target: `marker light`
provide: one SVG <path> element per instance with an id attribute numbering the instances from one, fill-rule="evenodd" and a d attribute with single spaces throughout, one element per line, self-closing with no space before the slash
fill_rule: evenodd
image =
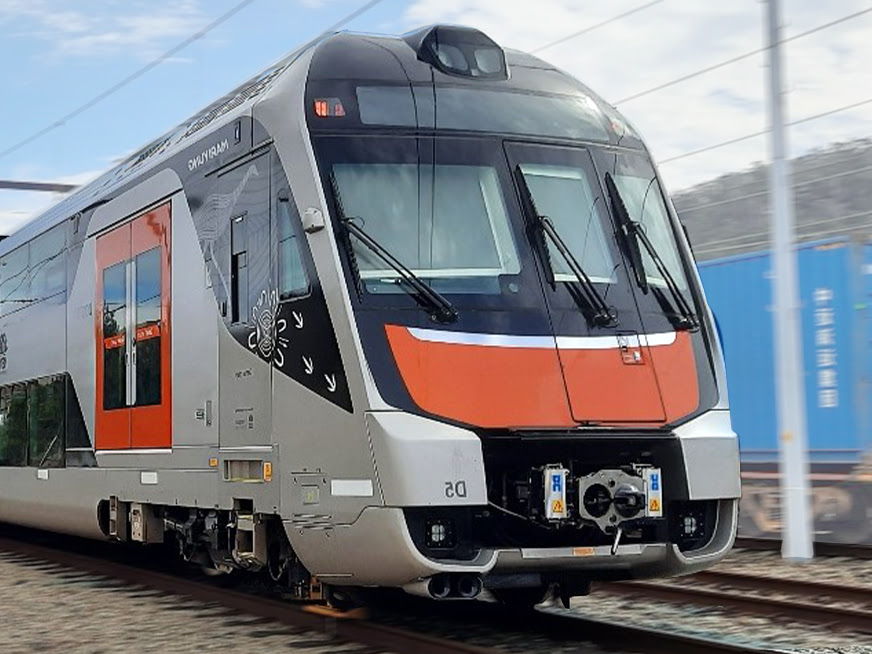
<path id="1" fill-rule="evenodd" d="M 322 118 L 329 117 L 344 117 L 346 112 L 339 98 L 334 97 L 332 98 L 319 98 L 314 100 L 314 104 L 313 106 L 315 115 Z"/>

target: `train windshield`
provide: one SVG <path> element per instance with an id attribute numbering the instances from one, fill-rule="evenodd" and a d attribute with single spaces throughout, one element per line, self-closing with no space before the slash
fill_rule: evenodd
<path id="1" fill-rule="evenodd" d="M 314 135 L 313 143 L 338 216 L 350 220 L 419 281 L 443 297 L 467 318 L 472 310 L 541 310 L 544 299 L 551 309 L 579 313 L 591 329 L 620 323 L 623 329 L 644 329 L 640 315 L 665 317 L 675 329 L 692 329 L 696 324 L 696 311 L 674 223 L 652 164 L 643 152 L 591 143 L 558 144 L 494 135 L 414 132 L 356 133 L 340 130 Z M 408 276 L 357 237 L 345 238 L 340 229 L 347 277 L 365 306 L 405 308 L 411 304 L 398 296 L 410 295 Z M 629 257 L 619 224 L 631 225 L 634 249 Z M 626 210 L 620 220 L 614 209 L 615 192 Z M 420 286 L 412 297 L 428 294 Z"/>
<path id="2" fill-rule="evenodd" d="M 520 164 L 519 167 L 538 215 L 549 218 L 576 260 L 580 262 L 591 281 L 597 283 L 614 283 L 617 265 L 606 242 L 613 237 L 606 231 L 608 218 L 601 195 L 595 191 L 583 168 L 555 165 L 533 164 Z M 561 255 L 555 242 L 548 240 L 549 256 L 556 281 L 575 282 L 577 278 L 570 268 L 571 262 Z"/>
<path id="3" fill-rule="evenodd" d="M 650 242 L 651 248 L 661 261 L 679 289 L 686 292 L 688 288 L 688 282 L 682 266 L 673 230 L 660 185 L 649 161 L 640 155 L 621 154 L 613 156 L 608 167 L 629 215 L 630 220 L 634 221 Z M 641 255 L 644 271 L 648 284 L 660 287 L 666 287 L 668 281 L 648 248 L 642 246 Z"/>
<path id="4" fill-rule="evenodd" d="M 421 278 L 493 277 L 520 272 L 518 258 L 495 169 L 483 166 L 441 165 L 422 167 L 411 164 L 338 164 L 333 168 L 345 215 L 359 218 L 369 233 L 391 252 L 402 253 L 405 265 Z M 361 277 L 366 280 L 393 278 L 397 274 L 369 251 L 355 246 Z M 427 189 L 428 201 L 422 202 L 421 189 Z"/>
<path id="5" fill-rule="evenodd" d="M 394 161 L 377 160 L 335 162 L 331 169 L 336 195 L 344 216 L 353 221 L 415 275 L 440 292 L 500 294 L 500 277 L 517 275 L 522 268 L 497 168 L 483 161 L 434 163 L 403 161 L 405 155 L 416 156 L 417 144 L 409 139 L 396 145 Z M 368 293 L 400 293 L 400 274 L 356 238 L 351 242 L 361 281 Z"/>

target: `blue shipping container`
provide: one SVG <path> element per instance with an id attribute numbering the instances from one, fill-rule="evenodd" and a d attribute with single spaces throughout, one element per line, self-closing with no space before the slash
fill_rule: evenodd
<path id="1" fill-rule="evenodd" d="M 798 251 L 802 324 L 803 362 L 809 452 L 812 463 L 856 463 L 869 448 L 868 392 L 869 344 L 872 340 L 872 326 L 867 318 L 866 299 L 872 291 L 872 275 L 862 274 L 872 268 L 872 246 L 855 247 L 845 238 L 805 244 Z M 775 397 L 771 275 L 771 257 L 768 251 L 703 262 L 699 267 L 708 300 L 720 324 L 724 345 L 733 425 L 740 438 L 743 462 L 776 462 L 778 443 Z"/>

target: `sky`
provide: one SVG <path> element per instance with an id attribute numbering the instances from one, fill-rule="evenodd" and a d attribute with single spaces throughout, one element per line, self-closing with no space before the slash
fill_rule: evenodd
<path id="1" fill-rule="evenodd" d="M 369 3 L 364 0 L 89 0 L 87 4 L 70 0 L 0 0 L 0 154 L 0 179 L 85 183 L 279 58 Z M 719 2 L 680 0 L 382 0 L 355 17 L 342 29 L 396 35 L 430 23 L 456 23 L 479 28 L 503 46 L 530 51 L 575 76 L 621 110 L 645 137 L 670 191 L 676 192 L 728 172 L 743 170 L 770 157 L 768 135 L 745 138 L 768 128 L 765 3 L 758 0 Z M 787 117 L 789 154 L 795 156 L 842 141 L 872 136 L 872 0 L 781 0 Z M 7 234 L 61 198 L 55 194 L 0 190 L 0 234 Z M 172 55 L 87 109 L 76 111 L 172 50 Z M 212 30 L 193 38 L 212 22 L 234 9 L 238 11 Z M 8 153 L 15 146 L 44 130 L 42 135 Z M 654 90 L 684 77 L 688 79 Z"/>

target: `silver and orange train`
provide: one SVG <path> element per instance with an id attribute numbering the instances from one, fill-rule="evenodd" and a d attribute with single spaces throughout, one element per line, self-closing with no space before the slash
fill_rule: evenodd
<path id="1" fill-rule="evenodd" d="M 355 586 L 393 586 L 442 598 L 473 598 L 484 588 L 506 603 L 533 604 L 552 592 L 566 599 L 587 592 L 591 580 L 686 574 L 716 563 L 733 544 L 739 495 L 738 444 L 730 422 L 721 349 L 684 234 L 643 142 L 622 116 L 580 83 L 534 56 L 503 48 L 476 29 L 439 25 L 395 38 L 339 33 L 293 53 L 0 242 L 0 520 L 84 536 L 147 543 L 176 542 L 183 557 L 219 570 L 266 570 L 302 598 L 326 598 L 340 605 Z"/>

